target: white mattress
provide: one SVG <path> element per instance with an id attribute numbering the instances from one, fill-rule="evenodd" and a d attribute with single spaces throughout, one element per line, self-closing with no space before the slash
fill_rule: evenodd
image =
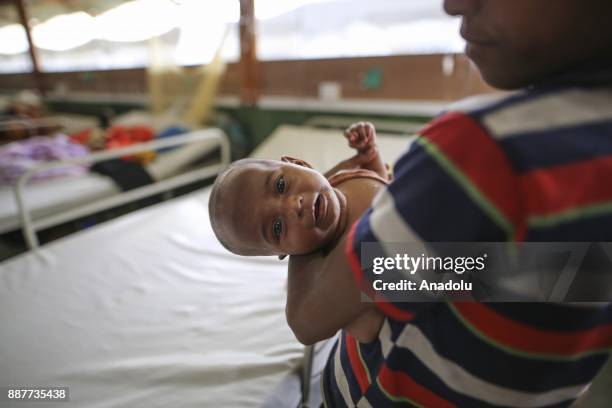
<path id="1" fill-rule="evenodd" d="M 355 154 L 354 150 L 350 149 L 342 131 L 331 129 L 320 129 L 312 127 L 284 125 L 277 128 L 273 134 L 253 153 L 254 157 L 275 159 L 279 160 L 282 155 L 287 155 L 306 160 L 315 168 L 324 172 L 331 168 L 340 161 L 350 157 Z M 377 143 L 383 159 L 386 163 L 393 164 L 409 146 L 413 139 L 412 135 L 388 135 L 379 133 L 377 137 Z"/>
<path id="2" fill-rule="evenodd" d="M 25 200 L 35 219 L 41 217 L 74 208 L 117 193 L 120 191 L 111 178 L 93 173 L 88 173 L 83 175 L 31 182 L 25 190 Z M 21 224 L 13 186 L 9 185 L 0 185 L 0 234 L 19 228 Z"/>
<path id="3" fill-rule="evenodd" d="M 286 263 L 270 257 L 237 257 L 225 251 L 212 235 L 207 212 L 208 189 L 139 211 L 46 245 L 41 248 L 0 264 L 0 387 L 12 385 L 70 386 L 71 403 L 52 405 L 58 407 L 257 407 L 299 362 L 303 350 L 287 326 L 284 313 L 286 274 Z M 309 160 L 318 168 L 326 169 L 351 154 L 340 132 L 287 126 L 279 129 L 254 155 L 275 158 L 287 153 Z M 380 137 L 380 146 L 384 157 L 391 162 L 408 146 L 407 138 Z M 2 406 L 23 407 L 22 402 Z"/>

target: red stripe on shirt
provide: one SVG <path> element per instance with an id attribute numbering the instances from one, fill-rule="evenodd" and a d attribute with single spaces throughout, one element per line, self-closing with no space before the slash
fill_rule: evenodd
<path id="1" fill-rule="evenodd" d="M 384 299 L 381 294 L 375 293 L 372 287 L 368 285 L 368 279 L 363 277 L 363 273 L 361 266 L 359 254 L 356 253 L 354 247 L 354 239 L 359 219 L 352 226 L 349 232 L 345 248 L 345 254 L 348 260 L 349 265 L 354 277 L 355 281 L 362 292 L 363 292 L 372 299 L 378 308 L 387 316 L 400 321 L 408 321 L 414 319 L 414 314 L 408 311 L 399 308 Z"/>
<path id="2" fill-rule="evenodd" d="M 478 331 L 496 343 L 523 352 L 545 355 L 570 356 L 586 352 L 612 347 L 612 324 L 604 325 L 586 330 L 560 331 L 544 330 L 523 324 L 496 313 L 484 304 L 476 302 L 456 302 L 452 304 L 454 308 L 460 315 L 464 319 Z"/>
<path id="3" fill-rule="evenodd" d="M 524 220 L 522 210 L 516 195 L 520 191 L 518 180 L 507 157 L 503 151 L 478 122 L 469 116 L 458 112 L 451 112 L 440 117 L 434 121 L 422 131 L 421 135 L 433 143 L 478 189 L 509 221 L 514 227 L 520 241 L 524 228 Z"/>
<path id="4" fill-rule="evenodd" d="M 535 170 L 525 174 L 521 178 L 521 185 L 524 197 L 527 203 L 527 214 L 532 215 L 548 215 L 579 207 L 587 206 L 612 200 L 612 189 L 608 188 L 606 181 L 612 179 L 612 157 L 603 157 L 586 161 L 548 168 Z"/>
<path id="5" fill-rule="evenodd" d="M 386 364 L 383 364 L 379 373 L 378 378 L 381 387 L 393 398 L 398 398 L 407 399 L 414 403 L 427 407 L 434 407 L 439 408 L 454 407 L 455 405 L 448 401 L 438 396 L 428 389 L 414 381 L 410 376 L 403 372 L 390 369 Z"/>
<path id="6" fill-rule="evenodd" d="M 348 356 L 352 371 L 356 378 L 360 388 L 363 395 L 370 385 L 367 372 L 366 373 L 367 368 L 363 364 L 358 352 L 357 347 L 359 347 L 356 341 L 349 333 L 345 333 L 345 340 L 346 348 Z"/>

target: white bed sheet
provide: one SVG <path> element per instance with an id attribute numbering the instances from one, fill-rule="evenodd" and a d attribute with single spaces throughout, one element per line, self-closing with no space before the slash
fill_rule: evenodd
<path id="1" fill-rule="evenodd" d="M 53 405 L 59 407 L 237 407 L 258 406 L 282 379 L 300 363 L 303 349 L 287 326 L 284 314 L 286 275 L 286 263 L 270 257 L 249 258 L 234 256 L 223 249 L 212 234 L 207 213 L 209 189 L 205 190 L 133 213 L 49 244 L 41 248 L 0 264 L 0 385 L 70 386 L 71 403 Z M 253 156 L 277 158 L 284 153 L 308 159 L 316 168 L 325 169 L 352 154 L 340 132 L 283 125 L 255 152 Z M 379 145 L 386 160 L 392 162 L 409 146 L 406 138 L 380 136 Z M 6 407 L 25 406 L 20 402 Z"/>
<path id="2" fill-rule="evenodd" d="M 231 255 L 219 245 L 211 232 L 207 212 L 208 190 L 131 214 L 112 222 L 52 243 L 39 250 L 0 264 L 0 385 L 70 385 L 71 402 L 56 406 L 119 407 L 235 407 L 257 406 L 273 388 L 298 362 L 302 355 L 302 348 L 286 325 L 284 314 L 286 265 L 273 258 L 246 258 Z"/>

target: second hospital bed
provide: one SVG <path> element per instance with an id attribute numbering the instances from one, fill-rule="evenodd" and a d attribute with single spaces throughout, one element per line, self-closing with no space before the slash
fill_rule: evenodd
<path id="1" fill-rule="evenodd" d="M 125 215 L 109 222 L 56 241 L 0 264 L 0 387 L 20 385 L 70 387 L 70 402 L 53 404 L 57 407 L 202 407 L 299 406 L 301 391 L 286 380 L 300 368 L 304 349 L 295 339 L 285 321 L 286 263 L 271 257 L 240 257 L 229 253 L 216 241 L 209 223 L 207 204 L 210 187 L 194 193 Z M 326 169 L 351 154 L 340 131 L 283 125 L 254 153 L 254 157 L 275 158 L 288 154 L 308 160 L 318 169 Z M 391 163 L 408 147 L 408 137 L 379 136 L 379 146 L 385 159 Z M 317 375 L 325 361 L 324 354 L 313 367 L 313 376 Z M 22 402 L 6 403 L 7 408 L 23 406 Z M 313 407 L 318 390 L 313 386 Z"/>
<path id="2" fill-rule="evenodd" d="M 23 184 L 22 191 L 23 200 L 27 203 L 31 217 L 39 229 L 51 227 L 87 214 L 70 213 L 72 210 L 81 209 L 86 205 L 114 197 L 118 198 L 125 195 L 111 177 L 91 172 L 32 182 L 28 180 Z M 210 133 L 224 134 L 220 129 L 209 128 L 192 131 L 166 139 L 154 140 L 150 142 L 131 146 L 142 151 L 153 150 L 163 146 L 173 146 L 174 150 L 160 154 L 154 161 L 144 166 L 156 185 L 162 182 L 170 186 L 158 189 L 167 192 L 172 187 L 187 184 L 197 179 L 200 175 L 190 178 L 182 176 L 199 167 L 193 163 L 211 153 L 212 143 L 206 138 Z M 23 227 L 15 187 L 10 184 L 0 184 L 0 235 Z M 92 158 L 102 155 L 110 155 L 109 159 L 119 157 L 118 149 L 94 152 L 86 156 L 77 158 L 84 164 L 94 164 Z M 41 163 L 37 169 L 46 168 L 49 163 Z M 167 181 L 171 179 L 177 183 Z M 24 174 L 21 179 L 28 175 Z"/>

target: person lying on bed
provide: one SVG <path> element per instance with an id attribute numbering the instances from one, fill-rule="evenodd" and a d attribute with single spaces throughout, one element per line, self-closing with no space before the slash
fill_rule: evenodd
<path id="1" fill-rule="evenodd" d="M 350 146 L 356 150 L 356 154 L 323 174 L 315 170 L 305 161 L 285 156 L 281 160 L 243 159 L 232 164 L 215 180 L 209 201 L 209 214 L 213 231 L 224 247 L 233 253 L 246 256 L 267 255 L 278 255 L 280 259 L 290 254 L 289 268 L 307 263 L 313 258 L 324 257 L 335 251 L 343 251 L 336 244 L 354 222 L 369 208 L 376 193 L 385 187 L 389 180 L 388 169 L 384 164 L 377 148 L 374 126 L 370 123 L 359 122 L 344 131 Z M 378 313 L 365 312 L 353 327 L 344 327 L 353 335 L 366 341 L 376 336 L 382 319 Z M 299 288 L 290 284 L 288 288 L 288 309 L 299 296 Z M 330 328 L 330 337 L 341 328 Z"/>

